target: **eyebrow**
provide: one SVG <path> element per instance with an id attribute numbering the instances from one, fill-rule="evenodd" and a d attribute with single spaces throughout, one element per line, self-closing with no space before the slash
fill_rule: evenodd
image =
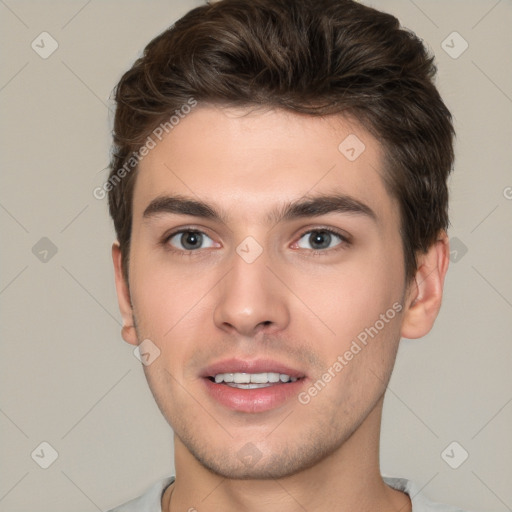
<path id="1" fill-rule="evenodd" d="M 373 210 L 366 204 L 348 195 L 342 194 L 331 194 L 315 196 L 305 196 L 268 212 L 266 219 L 269 224 L 276 224 L 282 221 L 289 221 L 294 219 L 319 216 L 331 213 L 351 214 L 364 216 L 376 222 L 378 217 Z M 164 214 L 188 215 L 227 223 L 228 216 L 211 204 L 183 196 L 160 196 L 151 201 L 144 211 L 143 218 L 147 219 Z"/>

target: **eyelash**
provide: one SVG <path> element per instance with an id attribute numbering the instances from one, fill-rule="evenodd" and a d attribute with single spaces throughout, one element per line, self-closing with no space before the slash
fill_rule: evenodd
<path id="1" fill-rule="evenodd" d="M 314 255 L 322 255 L 346 248 L 346 246 L 352 245 L 349 238 L 341 233 L 331 228 L 323 227 L 316 227 L 318 228 L 308 229 L 303 231 L 298 238 L 297 241 L 304 237 L 307 234 L 318 232 L 326 232 L 332 234 L 340 239 L 340 243 L 333 248 L 325 249 L 307 249 L 308 253 Z M 199 233 L 208 236 L 205 232 L 194 228 L 182 228 L 164 236 L 161 243 L 168 251 L 181 256 L 188 257 L 196 256 L 201 250 L 184 250 L 176 249 L 169 244 L 169 242 L 175 235 L 186 233 Z"/>

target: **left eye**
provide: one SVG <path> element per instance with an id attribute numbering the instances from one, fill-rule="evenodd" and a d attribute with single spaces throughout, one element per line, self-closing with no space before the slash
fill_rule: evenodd
<path id="1" fill-rule="evenodd" d="M 174 247 L 180 250 L 190 251 L 205 248 L 213 247 L 215 243 L 212 239 L 205 234 L 199 231 L 189 230 L 183 230 L 172 235 L 167 241 Z"/>
<path id="2" fill-rule="evenodd" d="M 297 243 L 300 248 L 318 250 L 329 249 L 338 245 L 346 240 L 342 236 L 329 230 L 323 229 L 313 230 L 304 233 Z M 307 247 L 309 243 L 310 247 Z"/>

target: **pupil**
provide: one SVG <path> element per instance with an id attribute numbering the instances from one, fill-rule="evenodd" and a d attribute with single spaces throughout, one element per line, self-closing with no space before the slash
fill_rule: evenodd
<path id="1" fill-rule="evenodd" d="M 188 249 L 196 249 L 200 244 L 202 237 L 203 236 L 199 233 L 193 232 L 186 232 L 188 233 L 183 233 L 181 237 L 181 242 L 183 246 L 184 247 Z"/>
<path id="2" fill-rule="evenodd" d="M 331 234 L 326 231 L 319 231 L 314 234 L 310 234 L 310 241 L 313 247 L 317 249 L 320 249 L 329 247 L 331 239 Z"/>

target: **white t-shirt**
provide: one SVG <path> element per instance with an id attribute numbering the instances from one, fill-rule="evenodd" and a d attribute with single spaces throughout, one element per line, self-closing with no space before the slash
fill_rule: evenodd
<path id="1" fill-rule="evenodd" d="M 402 478 L 383 477 L 384 482 L 391 487 L 397 490 L 404 492 L 410 497 L 412 504 L 412 512 L 464 512 L 462 509 L 452 506 L 432 502 L 422 495 L 417 484 L 409 480 Z M 162 495 L 166 488 L 174 481 L 174 476 L 158 482 L 154 485 L 143 495 L 125 504 L 113 509 L 108 512 L 162 512 L 161 507 L 161 501 Z"/>

